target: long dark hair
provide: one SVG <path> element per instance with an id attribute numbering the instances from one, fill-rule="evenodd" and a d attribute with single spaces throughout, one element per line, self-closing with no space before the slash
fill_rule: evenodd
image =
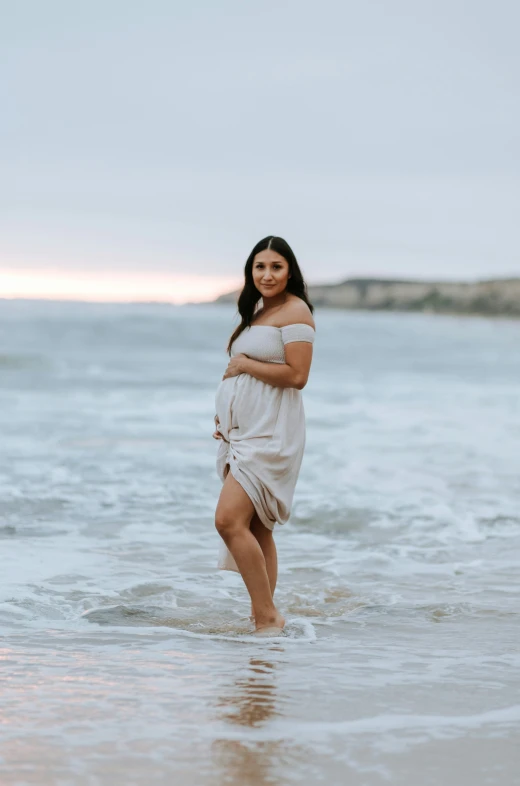
<path id="1" fill-rule="evenodd" d="M 270 249 L 282 256 L 288 263 L 290 276 L 287 282 L 286 291 L 300 297 L 308 306 L 312 314 L 314 309 L 308 298 L 306 284 L 294 253 L 289 245 L 282 237 L 268 236 L 258 242 L 252 250 L 245 264 L 244 272 L 245 278 L 245 284 L 237 300 L 238 311 L 242 318 L 241 322 L 230 337 L 227 348 L 227 353 L 231 355 L 231 346 L 235 340 L 245 328 L 250 326 L 254 315 L 256 305 L 261 297 L 261 294 L 254 284 L 252 269 L 255 256 L 263 250 Z"/>

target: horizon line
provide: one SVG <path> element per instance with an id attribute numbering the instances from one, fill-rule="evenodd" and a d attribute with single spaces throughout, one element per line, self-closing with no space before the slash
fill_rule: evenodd
<path id="1" fill-rule="evenodd" d="M 0 267 L 0 300 L 13 300 L 94 303 L 155 303 L 167 305 L 195 305 L 214 302 L 220 297 L 239 292 L 244 285 L 243 273 L 239 276 L 193 274 L 181 275 L 169 271 L 65 270 L 54 267 L 17 269 Z M 305 281 L 308 288 L 321 287 L 336 287 L 351 282 L 411 284 L 456 284 L 469 285 L 483 282 L 520 280 L 519 276 L 504 275 L 500 277 L 457 279 L 410 278 L 406 276 L 367 275 L 358 273 L 336 277 L 320 282 Z"/>
<path id="2" fill-rule="evenodd" d="M 69 291 L 59 293 L 55 291 L 40 292 L 22 291 L 5 294 L 2 291 L 2 278 L 6 279 L 6 271 L 0 268 L 0 302 L 12 301 L 119 305 L 140 305 L 185 306 L 206 305 L 214 303 L 221 297 L 240 291 L 241 287 L 229 288 L 230 281 L 229 277 L 199 276 L 182 277 L 160 274 L 135 274 L 125 279 L 142 284 L 144 279 L 150 284 L 150 279 L 159 278 L 159 283 L 179 286 L 180 282 L 184 282 L 184 293 L 170 299 L 158 296 L 154 293 L 148 298 L 127 291 L 126 296 L 114 297 L 112 292 L 94 291 L 90 290 L 87 294 Z M 438 284 L 467 285 L 485 283 L 520 281 L 520 275 L 464 279 L 430 279 L 398 277 L 355 275 L 333 281 L 314 283 L 306 282 L 308 287 L 332 287 L 351 282 L 410 284 Z M 89 284 L 99 283 L 96 274 Z M 83 272 L 80 276 L 81 283 L 86 284 Z M 199 287 L 206 292 L 202 299 Z M 110 278 L 114 279 L 114 273 L 109 273 Z M 8 275 L 12 280 L 13 276 L 9 271 Z M 201 279 L 204 286 L 200 287 Z M 39 270 L 40 275 L 45 271 Z"/>

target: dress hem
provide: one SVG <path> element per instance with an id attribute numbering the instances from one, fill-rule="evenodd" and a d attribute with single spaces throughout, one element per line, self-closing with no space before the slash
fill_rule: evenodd
<path id="1" fill-rule="evenodd" d="M 252 502 L 255 512 L 262 524 L 272 532 L 274 529 L 275 521 L 272 526 L 268 526 L 259 511 L 258 506 L 255 502 L 254 495 L 251 493 L 250 486 L 244 474 L 241 470 L 236 459 L 232 461 L 225 461 L 224 468 L 229 464 L 229 470 L 235 479 L 241 486 Z M 224 570 L 229 570 L 240 573 L 240 571 L 233 556 L 222 539 L 221 548 L 217 565 L 217 569 Z"/>

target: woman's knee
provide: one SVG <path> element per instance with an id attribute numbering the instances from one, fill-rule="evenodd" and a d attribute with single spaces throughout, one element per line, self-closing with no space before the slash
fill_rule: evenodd
<path id="1" fill-rule="evenodd" d="M 217 512 L 215 516 L 215 526 L 221 537 L 225 540 L 229 539 L 239 532 L 242 527 L 235 517 L 225 512 Z"/>

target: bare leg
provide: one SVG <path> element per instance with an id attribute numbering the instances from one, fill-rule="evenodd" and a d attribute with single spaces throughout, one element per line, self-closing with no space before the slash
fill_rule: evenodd
<path id="1" fill-rule="evenodd" d="M 278 568 L 276 547 L 272 531 L 267 528 L 261 521 L 255 511 L 249 528 L 257 540 L 262 550 L 265 559 L 267 572 L 269 580 L 271 592 L 273 597 L 275 592 Z M 252 605 L 251 610 L 251 619 L 254 620 L 254 610 Z"/>
<path id="2" fill-rule="evenodd" d="M 260 544 L 249 528 L 254 512 L 254 507 L 248 495 L 234 477 L 231 472 L 227 471 L 215 514 L 215 524 L 217 529 L 233 556 L 250 595 L 255 617 L 255 626 L 257 630 L 272 626 L 283 628 L 285 621 L 274 605 L 265 558 Z"/>

